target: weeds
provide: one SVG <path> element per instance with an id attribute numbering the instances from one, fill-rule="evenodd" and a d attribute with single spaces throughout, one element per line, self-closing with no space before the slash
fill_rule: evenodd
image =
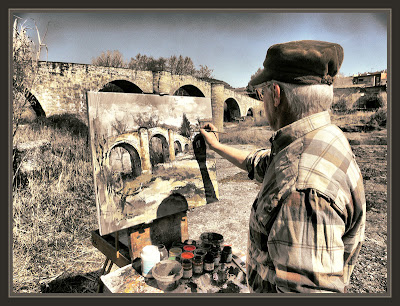
<path id="1" fill-rule="evenodd" d="M 36 164 L 35 170 L 30 172 L 26 173 L 26 183 L 22 185 L 14 185 L 13 190 L 13 208 L 12 217 L 13 239 L 13 276 L 14 288 L 23 288 L 24 279 L 29 279 L 27 287 L 37 287 L 37 284 L 32 283 L 53 274 L 53 271 L 62 269 L 67 270 L 74 267 L 74 263 L 69 261 L 69 254 L 77 243 L 87 239 L 90 232 L 97 223 L 96 218 L 96 206 L 94 200 L 93 182 L 89 148 L 85 137 L 74 135 L 74 132 L 67 132 L 67 129 L 60 129 L 59 125 L 49 120 L 44 123 L 37 122 L 31 126 L 19 129 L 15 136 L 15 142 L 20 143 L 29 140 L 47 139 L 50 143 L 50 147 L 43 152 L 37 151 L 26 153 Z"/>

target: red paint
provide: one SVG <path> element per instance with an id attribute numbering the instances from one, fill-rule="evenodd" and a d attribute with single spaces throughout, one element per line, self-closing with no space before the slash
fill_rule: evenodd
<path id="1" fill-rule="evenodd" d="M 183 247 L 184 250 L 188 252 L 192 252 L 197 248 L 193 245 L 187 245 Z"/>
<path id="2" fill-rule="evenodd" d="M 181 259 L 192 259 L 194 256 L 194 254 L 189 252 L 183 252 L 181 255 Z"/>

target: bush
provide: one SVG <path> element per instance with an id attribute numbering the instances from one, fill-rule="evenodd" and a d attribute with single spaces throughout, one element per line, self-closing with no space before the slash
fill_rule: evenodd
<path id="1" fill-rule="evenodd" d="M 332 110 L 334 110 L 336 112 L 340 112 L 342 113 L 347 112 L 349 111 L 349 107 L 348 107 L 346 99 L 344 97 L 340 97 L 338 101 L 332 105 Z"/>
<path id="2" fill-rule="evenodd" d="M 355 104 L 357 108 L 369 109 L 369 110 L 373 109 L 377 109 L 382 107 L 384 106 L 384 102 L 382 96 L 383 95 L 369 94 L 365 94 L 365 95 L 360 97 Z"/>
<path id="3" fill-rule="evenodd" d="M 375 127 L 381 127 L 385 128 L 387 123 L 387 109 L 382 109 L 382 108 L 378 110 L 373 114 L 371 115 L 367 123 L 367 125 Z"/>

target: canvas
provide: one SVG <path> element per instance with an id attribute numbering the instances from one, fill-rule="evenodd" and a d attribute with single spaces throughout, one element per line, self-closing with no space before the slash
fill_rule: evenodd
<path id="1" fill-rule="evenodd" d="M 218 189 L 216 177 L 216 164 L 214 152 L 206 148 L 205 142 L 199 131 L 200 125 L 212 121 L 211 99 L 207 98 L 182 96 L 161 96 L 157 95 L 107 92 L 89 92 L 87 93 L 88 115 L 98 221 L 100 234 L 103 235 L 177 213 L 192 208 L 212 203 L 218 200 Z"/>

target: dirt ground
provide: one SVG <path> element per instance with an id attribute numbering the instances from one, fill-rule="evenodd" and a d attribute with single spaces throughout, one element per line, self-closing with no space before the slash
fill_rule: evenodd
<path id="1" fill-rule="evenodd" d="M 364 133 L 353 132 L 347 134 L 362 172 L 364 179 L 367 203 L 367 221 L 365 242 L 362 248 L 359 259 L 352 276 L 349 292 L 354 293 L 385 293 L 387 289 L 387 152 L 387 130 Z M 247 174 L 221 158 L 217 157 L 217 177 L 220 198 L 218 202 L 198 208 L 193 209 L 188 212 L 189 235 L 191 239 L 198 239 L 202 232 L 216 232 L 223 235 L 225 243 L 232 245 L 234 251 L 238 254 L 245 254 L 247 245 L 247 234 L 250 208 L 257 194 L 260 184 L 247 178 Z M 80 247 L 83 255 L 76 258 L 76 265 L 69 270 L 41 282 L 41 292 L 56 293 L 66 293 L 70 292 L 93 293 L 97 291 L 97 280 L 104 261 L 105 256 L 92 246 L 89 237 Z M 243 145 L 235 145 L 235 147 L 250 150 L 255 146 Z M 267 139 L 272 132 L 263 128 Z M 254 130 L 259 132 L 261 128 L 255 126 Z"/>

